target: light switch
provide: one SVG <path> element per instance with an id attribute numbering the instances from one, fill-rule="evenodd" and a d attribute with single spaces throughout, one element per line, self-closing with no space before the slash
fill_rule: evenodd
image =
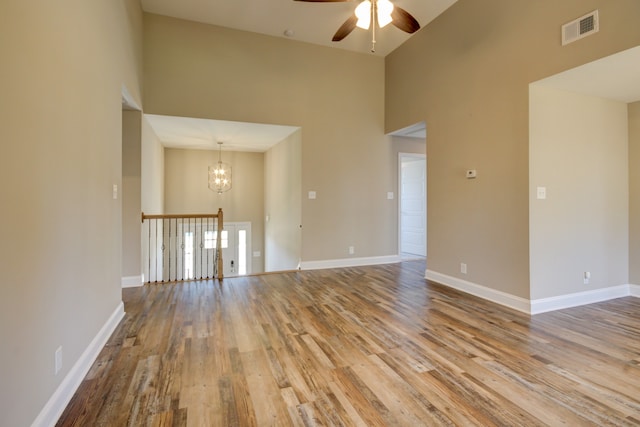
<path id="1" fill-rule="evenodd" d="M 114 184 L 112 188 L 113 198 L 115 201 L 118 197 L 118 185 L 116 184 Z"/>
<path id="2" fill-rule="evenodd" d="M 392 192 L 387 192 L 387 199 L 389 200 L 393 200 L 394 198 L 394 193 Z"/>
<path id="3" fill-rule="evenodd" d="M 316 199 L 316 192 L 314 191 L 309 191 L 308 194 L 308 198 L 311 199 Z"/>
<path id="4" fill-rule="evenodd" d="M 537 199 L 546 199 L 546 187 L 537 187 Z"/>

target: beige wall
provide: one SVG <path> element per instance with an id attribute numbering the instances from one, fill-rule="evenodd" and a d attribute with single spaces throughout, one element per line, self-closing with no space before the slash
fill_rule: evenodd
<path id="1" fill-rule="evenodd" d="M 140 243 L 141 229 L 141 139 L 142 113 L 138 111 L 122 111 L 122 242 L 122 278 L 141 276 L 141 268 L 142 264 Z"/>
<path id="2" fill-rule="evenodd" d="M 224 222 L 251 222 L 252 242 L 252 251 L 264 251 L 264 153 L 222 151 L 222 160 L 232 166 L 232 190 L 219 194 L 208 188 L 208 167 L 218 161 L 218 151 L 173 149 L 165 148 L 165 214 L 217 213 L 218 209 L 223 208 Z M 252 273 L 264 272 L 264 257 L 252 257 Z"/>
<path id="3" fill-rule="evenodd" d="M 399 136 L 392 136 L 391 140 L 393 151 L 396 155 L 396 158 L 391 160 L 397 160 L 397 154 L 402 153 L 426 154 L 426 139 L 424 138 L 407 137 Z"/>
<path id="4" fill-rule="evenodd" d="M 142 123 L 141 136 L 142 140 L 141 145 L 142 156 L 141 163 L 141 210 L 146 214 L 164 214 L 164 147 L 147 120 L 143 115 Z"/>
<path id="5" fill-rule="evenodd" d="M 530 239 L 531 299 L 533 300 L 627 284 L 629 268 L 628 256 L 629 238 L 628 111 L 626 103 L 558 90 L 535 84 L 530 87 Z M 547 198 L 539 201 L 536 194 L 538 185 L 546 188 Z M 583 283 L 583 272 L 591 272 L 590 284 Z"/>
<path id="6" fill-rule="evenodd" d="M 634 23 L 640 14 L 640 3 L 635 0 L 567 0 L 560 2 L 549 0 L 532 1 L 524 0 L 459 0 L 452 7 L 386 58 L 386 131 L 393 131 L 424 120 L 429 130 L 427 141 L 428 183 L 428 265 L 431 270 L 524 298 L 529 298 L 528 116 L 528 84 L 544 77 L 640 44 L 640 27 Z M 595 9 L 600 11 L 600 32 L 565 47 L 560 44 L 560 25 Z M 464 171 L 471 168 L 478 169 L 478 179 L 464 179 Z M 468 265 L 468 275 L 460 274 L 460 262 Z"/>
<path id="7" fill-rule="evenodd" d="M 378 57 L 311 45 L 281 38 L 270 37 L 147 14 L 145 18 L 145 109 L 146 113 L 301 126 L 302 130 L 302 260 L 307 261 L 347 258 L 349 246 L 355 246 L 357 257 L 395 254 L 397 242 L 397 225 L 389 220 L 397 210 L 395 202 L 386 200 L 386 191 L 393 191 L 394 170 L 389 161 L 391 150 L 383 131 L 384 96 L 384 60 Z M 309 190 L 317 191 L 317 200 L 310 200 L 305 196 Z"/>
<path id="8" fill-rule="evenodd" d="M 636 102 L 628 105 L 629 123 L 629 194 L 630 192 L 629 204 L 629 280 L 631 284 L 640 285 L 640 168 L 637 166 L 640 165 L 640 102 Z"/>
<path id="9" fill-rule="evenodd" d="M 28 426 L 34 421 L 56 389 L 121 302 L 121 230 L 122 201 L 112 199 L 112 185 L 121 187 L 122 85 L 140 105 L 141 45 L 142 14 L 138 2 L 132 0 L 58 1 L 33 1 L 8 0 L 0 2 L 0 56 L 2 63 L 0 70 L 0 145 L 0 191 L 2 195 L 0 259 L 0 335 L 3 341 L 0 356 L 0 424 L 8 426 Z M 54 377 L 54 353 L 60 345 L 63 350 L 62 371 Z"/>
<path id="10" fill-rule="evenodd" d="M 264 156 L 265 234 L 265 245 L 264 249 L 265 271 L 279 271 L 292 270 L 298 268 L 301 252 L 301 160 L 301 130 L 296 132 L 266 152 Z"/>

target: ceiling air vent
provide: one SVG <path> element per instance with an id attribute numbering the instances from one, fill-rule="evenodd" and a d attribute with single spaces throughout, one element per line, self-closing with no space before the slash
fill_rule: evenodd
<path id="1" fill-rule="evenodd" d="M 570 43 L 595 33 L 599 31 L 599 26 L 598 11 L 596 10 L 575 20 L 565 24 L 562 27 L 562 44 L 563 46 Z"/>

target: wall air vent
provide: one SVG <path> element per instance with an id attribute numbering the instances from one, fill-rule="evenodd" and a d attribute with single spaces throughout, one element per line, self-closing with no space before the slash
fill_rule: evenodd
<path id="1" fill-rule="evenodd" d="M 599 27 L 598 10 L 596 10 L 579 18 L 563 25 L 562 28 L 562 44 L 563 46 L 570 43 L 595 33 L 599 31 Z"/>

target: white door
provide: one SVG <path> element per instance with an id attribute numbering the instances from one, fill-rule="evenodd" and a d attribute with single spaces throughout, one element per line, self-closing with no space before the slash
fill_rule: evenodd
<path id="1" fill-rule="evenodd" d="M 217 226 L 215 222 L 184 228 L 180 234 L 183 240 L 179 243 L 183 249 L 182 254 L 176 266 L 181 274 L 177 280 L 187 280 L 202 277 L 214 277 L 215 253 L 217 241 Z M 249 261 L 251 230 L 250 223 L 225 223 L 222 231 L 221 238 L 224 277 L 235 277 L 250 274 L 252 269 Z"/>
<path id="2" fill-rule="evenodd" d="M 408 154 L 400 153 L 400 168 L 400 253 L 426 257 L 426 159 L 424 155 Z"/>
<path id="3" fill-rule="evenodd" d="M 240 223 L 225 223 L 223 229 L 221 237 L 223 264 L 223 273 L 224 277 L 233 277 L 251 274 L 250 254 L 251 252 L 251 224 L 248 222 Z M 217 231 L 212 231 L 213 246 L 215 249 Z"/>

